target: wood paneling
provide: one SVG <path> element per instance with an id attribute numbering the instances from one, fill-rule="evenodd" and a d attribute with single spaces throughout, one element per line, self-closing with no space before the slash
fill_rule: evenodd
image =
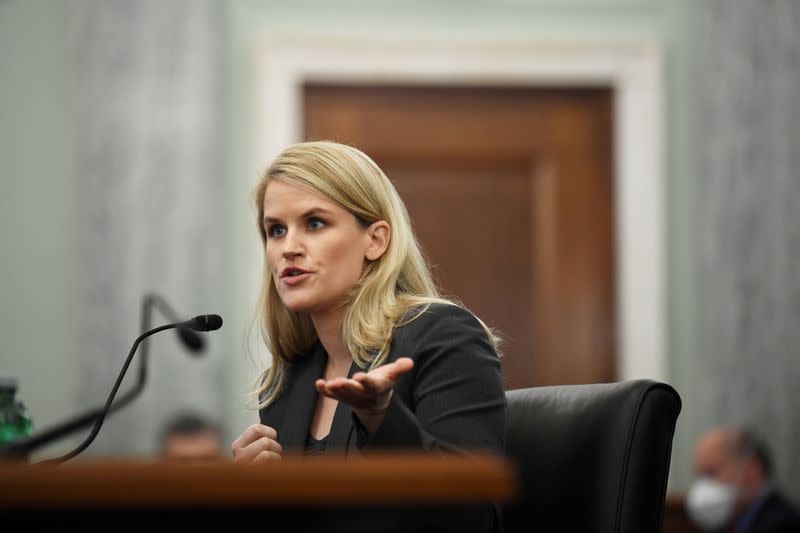
<path id="1" fill-rule="evenodd" d="M 575 89 L 402 87 L 308 85 L 304 90 L 305 134 L 308 139 L 332 139 L 355 145 L 372 157 L 393 181 L 409 209 L 417 234 L 446 292 L 464 303 L 506 338 L 503 348 L 505 385 L 509 389 L 538 385 L 615 381 L 614 258 L 611 99 L 610 89 Z"/>

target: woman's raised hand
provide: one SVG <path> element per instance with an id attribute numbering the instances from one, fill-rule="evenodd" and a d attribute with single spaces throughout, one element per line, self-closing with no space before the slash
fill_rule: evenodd
<path id="1" fill-rule="evenodd" d="M 261 424 L 253 424 L 246 429 L 232 444 L 232 451 L 235 463 L 258 463 L 271 460 L 281 460 L 282 448 L 277 441 L 277 432 L 271 427 Z"/>
<path id="2" fill-rule="evenodd" d="M 355 374 L 350 378 L 337 378 L 330 380 L 319 379 L 315 383 L 316 388 L 320 393 L 337 400 L 349 404 L 361 423 L 369 433 L 374 433 L 380 425 L 391 400 L 393 386 L 399 378 L 413 368 L 413 359 L 406 357 L 402 357 L 391 363 L 379 367 L 367 373 L 359 372 Z"/>

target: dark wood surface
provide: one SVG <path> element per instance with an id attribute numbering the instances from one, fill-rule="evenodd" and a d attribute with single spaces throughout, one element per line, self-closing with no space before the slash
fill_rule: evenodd
<path id="1" fill-rule="evenodd" d="M 19 508 L 53 508 L 79 505 L 104 506 L 135 506 L 234 505 L 253 504 L 268 505 L 335 505 L 440 503 L 451 504 L 507 500 L 516 492 L 515 470 L 502 459 L 493 457 L 439 457 L 428 455 L 388 455 L 353 458 L 335 457 L 292 457 L 262 465 L 238 465 L 226 462 L 186 464 L 146 461 L 88 461 L 54 467 L 47 466 L 0 464 L 0 509 Z"/>
<path id="2" fill-rule="evenodd" d="M 616 373 L 612 90 L 605 88 L 350 86 L 311 84 L 304 87 L 304 137 L 311 139 L 331 139 L 353 144 L 373 158 L 393 182 L 407 206 L 417 234 L 446 292 L 457 298 L 505 336 L 503 370 L 506 389 L 532 386 L 615 381 Z"/>
<path id="3" fill-rule="evenodd" d="M 504 460 L 496 457 L 441 457 L 413 455 L 388 455 L 352 458 L 336 457 L 290 457 L 264 465 L 237 465 L 227 462 L 183 464 L 145 461 L 84 461 L 58 467 L 0 464 L 0 524 L 15 524 L 26 531 L 74 531 L 155 532 L 287 531 L 338 533 L 371 532 L 421 520 L 435 524 L 435 531 L 454 527 L 460 533 L 486 529 L 471 517 L 491 517 L 491 505 L 513 498 L 517 489 L 516 470 Z"/>
<path id="4" fill-rule="evenodd" d="M 435 457 L 404 454 L 346 459 L 342 457 L 292 457 L 262 466 L 236 465 L 226 462 L 185 464 L 155 461 L 95 460 L 69 463 L 56 468 L 0 462 L 0 517 L 15 516 L 30 526 L 77 526 L 89 531 L 153 531 L 171 529 L 178 523 L 198 531 L 214 531 L 240 525 L 263 525 L 265 513 L 271 524 L 295 527 L 304 524 L 312 531 L 339 517 L 338 509 L 393 513 L 400 509 L 418 509 L 420 505 L 456 509 L 473 504 L 511 501 L 519 490 L 516 470 L 513 464 L 496 457 Z M 684 495 L 674 493 L 667 495 L 662 533 L 700 533 L 686 516 Z"/>
<path id="5" fill-rule="evenodd" d="M 685 496 L 680 493 L 672 493 L 667 495 L 664 514 L 664 521 L 662 533 L 702 533 L 690 520 L 686 512 L 685 505 Z"/>

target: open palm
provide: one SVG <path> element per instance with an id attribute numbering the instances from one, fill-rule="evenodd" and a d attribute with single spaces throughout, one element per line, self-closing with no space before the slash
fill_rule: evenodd
<path id="1" fill-rule="evenodd" d="M 413 360 L 407 357 L 402 357 L 391 363 L 379 367 L 367 373 L 359 372 L 355 374 L 350 378 L 337 378 L 330 380 L 319 379 L 315 383 L 316 389 L 322 394 L 339 401 L 349 404 L 353 410 L 368 430 L 380 423 L 391 399 L 393 386 L 401 376 L 413 368 Z"/>

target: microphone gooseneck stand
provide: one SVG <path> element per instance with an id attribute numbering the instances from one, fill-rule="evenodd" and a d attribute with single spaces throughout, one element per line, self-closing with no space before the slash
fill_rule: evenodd
<path id="1" fill-rule="evenodd" d="M 56 458 L 37 462 L 36 465 L 58 465 L 74 457 L 86 449 L 96 437 L 111 406 L 117 391 L 139 345 L 146 338 L 154 334 L 165 330 L 177 328 L 186 328 L 196 331 L 207 331 L 219 329 L 222 324 L 222 319 L 217 315 L 200 315 L 188 321 L 164 325 L 145 332 L 136 339 L 119 374 L 101 414 L 97 419 L 89 436 L 77 447 L 68 453 Z"/>
<path id="2" fill-rule="evenodd" d="M 106 415 L 110 409 L 112 403 L 118 389 L 136 350 L 142 340 L 149 336 L 158 332 L 177 327 L 177 324 L 170 324 L 156 328 L 141 335 L 135 341 L 121 370 L 103 409 L 103 410 L 97 418 L 91 433 L 80 445 L 71 451 L 59 457 L 38 462 L 33 464 L 40 465 L 57 465 L 67 461 L 82 452 L 95 438 L 98 433 Z"/>
<path id="3" fill-rule="evenodd" d="M 199 355 L 205 348 L 205 340 L 191 327 L 186 325 L 163 298 L 154 293 L 147 293 L 143 299 L 140 316 L 140 329 L 142 336 L 137 342 L 141 341 L 139 371 L 135 385 L 108 407 L 97 407 L 86 412 L 75 416 L 32 436 L 7 443 L 0 447 L 0 458 L 6 457 L 26 460 L 31 452 L 40 447 L 97 422 L 99 418 L 117 411 L 131 402 L 142 392 L 147 381 L 147 369 L 149 354 L 149 344 L 146 333 L 152 334 L 158 331 L 149 331 L 153 308 L 158 307 L 161 312 L 175 323 L 164 329 L 177 329 L 178 336 L 186 349 L 194 355 Z M 209 315 L 219 318 L 219 328 L 222 320 L 216 315 Z M 197 331 L 204 331 L 201 326 Z M 193 323 L 196 328 L 199 323 Z"/>

